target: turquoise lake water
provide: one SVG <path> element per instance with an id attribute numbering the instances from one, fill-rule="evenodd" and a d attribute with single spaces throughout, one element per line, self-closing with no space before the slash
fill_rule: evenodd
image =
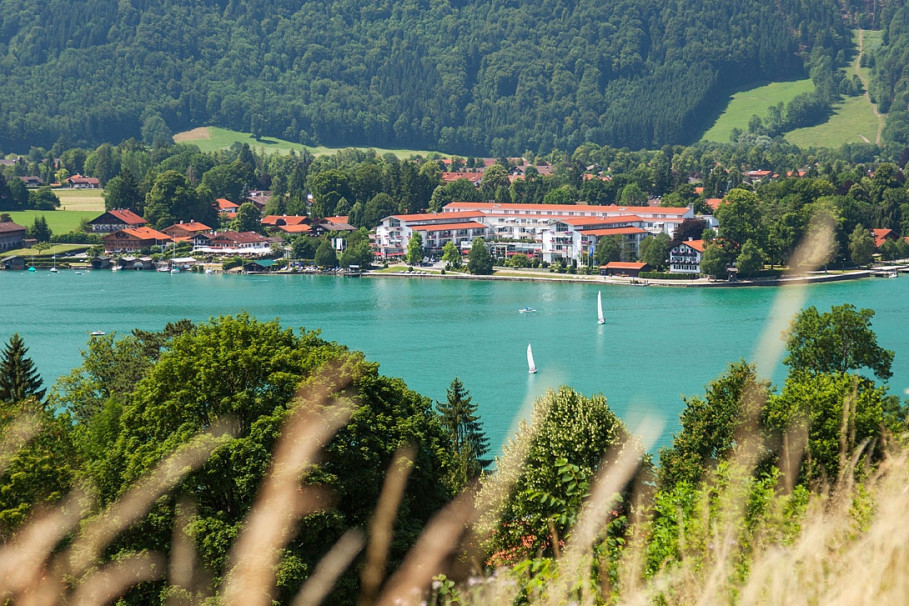
<path id="1" fill-rule="evenodd" d="M 757 362 L 762 373 L 779 384 L 785 376 L 780 335 L 795 311 L 811 303 L 823 311 L 845 302 L 877 311 L 873 323 L 881 345 L 897 352 L 890 391 L 903 397 L 909 384 L 909 276 L 797 287 L 696 289 L 622 286 L 578 283 L 544 283 L 384 278 L 341 278 L 317 276 L 243 276 L 94 271 L 83 274 L 39 272 L 0 272 L 0 340 L 5 343 L 14 332 L 21 334 L 46 384 L 78 365 L 90 331 L 127 332 L 135 328 L 159 330 L 169 321 L 187 318 L 197 321 L 245 310 L 262 321 L 278 317 L 284 326 L 322 330 L 322 337 L 364 352 L 368 359 L 379 362 L 382 374 L 401 377 L 411 388 L 435 400 L 443 400 L 452 377 L 459 376 L 474 398 L 493 446 L 499 449 L 534 399 L 548 388 L 568 384 L 585 394 L 604 393 L 610 405 L 634 430 L 645 418 L 655 421 L 641 431 L 652 450 L 668 443 L 677 428 L 684 395 L 701 395 L 706 384 L 725 370 L 729 362 L 743 358 Z M 602 290 L 607 324 L 596 325 L 596 291 Z M 527 373 L 526 344 L 532 343 L 538 374 Z M 536 313 L 517 313 L 525 305 L 537 309 Z"/>

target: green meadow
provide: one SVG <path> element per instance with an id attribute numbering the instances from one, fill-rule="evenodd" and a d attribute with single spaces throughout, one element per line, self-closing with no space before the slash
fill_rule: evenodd
<path id="1" fill-rule="evenodd" d="M 785 134 L 786 140 L 802 148 L 816 147 L 833 148 L 838 148 L 846 143 L 875 143 L 878 127 L 878 121 L 872 110 L 871 106 L 864 96 L 848 97 L 834 107 L 835 112 L 828 121 L 823 124 L 811 127 L 796 129 Z"/>
<path id="2" fill-rule="evenodd" d="M 47 223 L 52 232 L 56 234 L 78 231 L 83 219 L 90 220 L 99 216 L 100 212 L 96 211 L 65 211 L 61 210 L 49 211 L 44 211 L 29 210 L 27 211 L 16 211 L 8 213 L 14 222 L 20 225 L 28 227 L 33 225 L 36 218 L 40 216 L 44 216 Z"/>
<path id="3" fill-rule="evenodd" d="M 229 148 L 233 144 L 237 142 L 249 144 L 250 148 L 258 152 L 263 151 L 269 153 L 289 153 L 291 149 L 298 153 L 307 150 L 314 155 L 331 154 L 346 148 L 333 148 L 321 146 L 307 146 L 272 137 L 263 137 L 257 141 L 250 134 L 217 127 L 202 127 L 176 134 L 173 141 L 180 143 L 190 143 L 199 147 L 202 152 L 210 152 Z M 433 152 L 424 150 L 369 148 L 375 150 L 380 156 L 389 153 L 403 159 L 418 155 L 426 156 Z"/>
<path id="4" fill-rule="evenodd" d="M 800 94 L 813 91 L 814 86 L 810 79 L 782 82 L 774 82 L 745 90 L 741 90 L 732 94 L 725 110 L 710 129 L 703 136 L 703 140 L 725 143 L 730 142 L 730 137 L 734 128 L 746 131 L 748 127 L 748 122 L 753 115 L 766 116 L 768 108 L 781 102 L 785 104 Z"/>

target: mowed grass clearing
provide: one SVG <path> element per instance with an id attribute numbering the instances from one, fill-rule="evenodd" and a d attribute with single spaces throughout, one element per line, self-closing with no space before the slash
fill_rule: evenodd
<path id="1" fill-rule="evenodd" d="M 797 129 L 785 134 L 785 139 L 801 148 L 820 147 L 836 149 L 847 143 L 874 143 L 877 134 L 878 122 L 869 103 L 863 95 L 858 97 L 848 97 L 834 107 L 835 113 L 826 123 L 811 127 Z"/>
<path id="2" fill-rule="evenodd" d="M 62 188 L 53 190 L 53 192 L 61 201 L 61 210 L 70 211 L 91 211 L 99 214 L 104 212 L 105 208 L 103 194 L 103 190 L 99 189 L 77 189 Z"/>
<path id="3" fill-rule="evenodd" d="M 763 118 L 768 114 L 768 107 L 782 102 L 784 105 L 800 94 L 814 91 L 814 86 L 810 79 L 803 80 L 771 83 L 733 93 L 725 110 L 710 129 L 702 136 L 703 140 L 725 143 L 729 142 L 733 129 L 737 128 L 743 131 L 747 131 L 749 119 L 755 114 Z"/>
<path id="4" fill-rule="evenodd" d="M 44 217 L 53 234 L 69 233 L 78 230 L 83 219 L 88 220 L 96 218 L 100 213 L 96 211 L 66 211 L 60 210 L 50 211 L 40 210 L 42 211 L 31 210 L 27 211 L 16 211 L 8 213 L 14 222 L 25 227 L 29 227 L 33 225 L 36 218 L 40 216 Z"/>
<path id="5" fill-rule="evenodd" d="M 287 154 L 292 150 L 298 153 L 307 150 L 314 155 L 332 154 L 345 148 L 333 148 L 321 146 L 316 147 L 303 145 L 272 137 L 263 137 L 258 141 L 246 133 L 215 127 L 202 127 L 174 135 L 174 141 L 180 143 L 190 143 L 196 145 L 203 152 L 211 152 L 229 148 L 235 142 L 246 143 L 256 152 L 277 153 Z M 380 155 L 390 153 L 400 158 L 404 159 L 417 155 L 426 156 L 433 152 L 422 150 L 371 148 L 357 148 L 361 149 L 373 149 Z"/>

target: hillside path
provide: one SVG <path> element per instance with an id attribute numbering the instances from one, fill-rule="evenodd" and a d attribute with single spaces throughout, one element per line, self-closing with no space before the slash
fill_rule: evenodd
<path id="1" fill-rule="evenodd" d="M 863 40 L 864 30 L 858 29 L 858 51 L 854 64 L 854 71 L 861 81 L 865 90 L 864 97 L 871 107 L 874 114 L 877 119 L 878 125 L 875 142 L 877 146 L 881 145 L 882 132 L 884 124 L 884 118 L 879 112 L 876 104 L 871 101 L 869 90 L 869 82 L 862 75 L 860 69 L 860 64 L 863 51 Z"/>

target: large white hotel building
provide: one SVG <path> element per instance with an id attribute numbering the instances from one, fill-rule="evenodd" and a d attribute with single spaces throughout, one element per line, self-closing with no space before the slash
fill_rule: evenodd
<path id="1" fill-rule="evenodd" d="M 473 238 L 481 237 L 506 254 L 522 253 L 541 256 L 543 261 L 552 262 L 560 259 L 581 261 L 594 250 L 600 236 L 621 236 L 628 254 L 637 257 L 641 242 L 644 238 L 662 233 L 672 236 L 675 230 L 685 219 L 695 218 L 692 208 L 637 207 L 612 205 L 604 206 L 494 203 L 490 202 L 454 202 L 445 206 L 440 213 L 394 215 L 384 218 L 376 230 L 376 247 L 379 254 L 388 257 L 400 256 L 405 253 L 414 232 L 421 233 L 424 249 L 436 255 L 449 240 L 464 251 L 470 248 Z"/>

